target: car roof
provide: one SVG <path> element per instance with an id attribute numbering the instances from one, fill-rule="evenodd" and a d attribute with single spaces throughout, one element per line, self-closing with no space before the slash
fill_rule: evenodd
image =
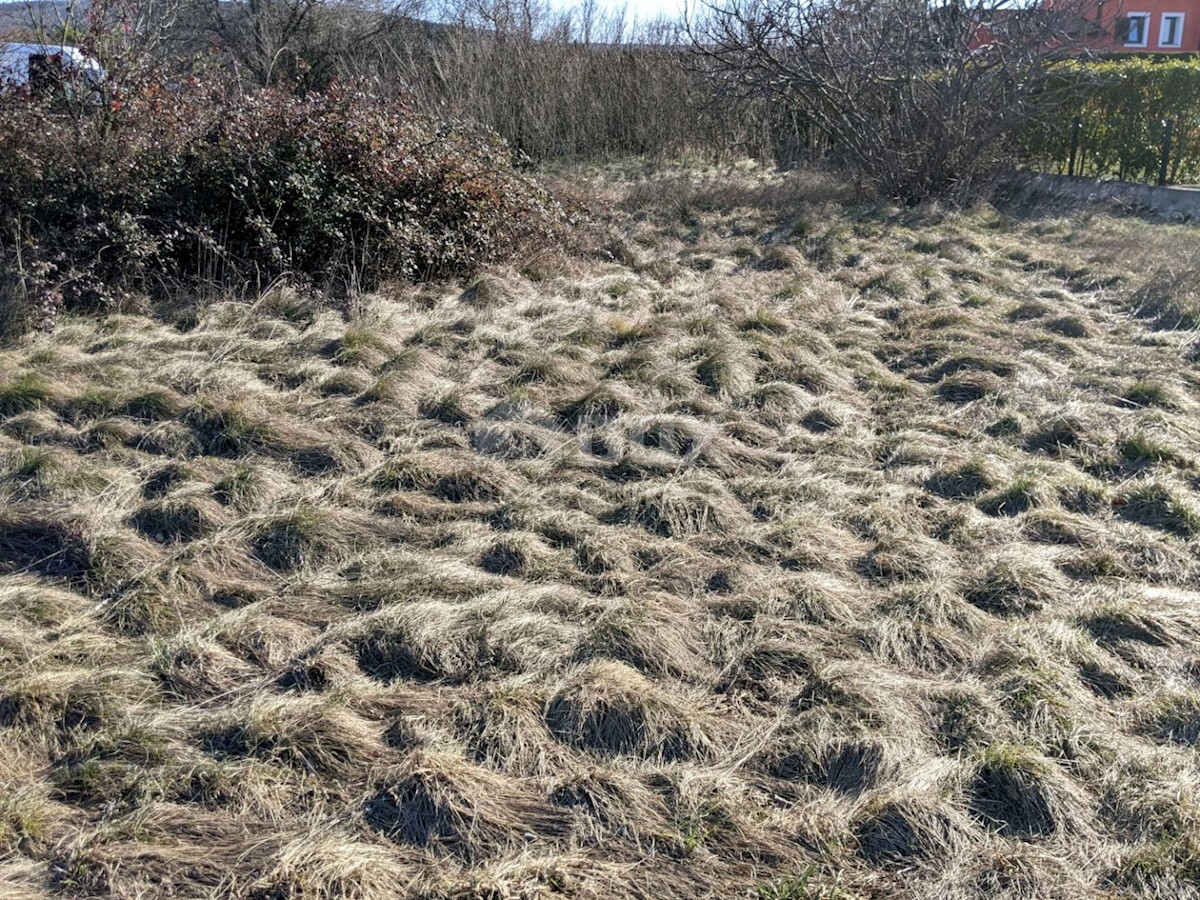
<path id="1" fill-rule="evenodd" d="M 8 42 L 0 44 L 0 53 L 7 55 L 50 54 L 59 54 L 79 63 L 91 62 L 90 58 L 76 47 L 68 45 L 49 43 L 21 43 Z"/>

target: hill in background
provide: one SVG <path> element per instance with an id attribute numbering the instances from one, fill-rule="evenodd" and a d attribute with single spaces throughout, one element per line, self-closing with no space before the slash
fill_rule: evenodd
<path id="1" fill-rule="evenodd" d="M 74 9 L 76 17 L 89 5 L 85 3 L 71 4 L 64 2 L 47 2 L 41 0 L 37 2 L 24 2 L 0 3 L 0 31 L 15 28 L 24 28 L 37 24 L 52 25 L 62 23 L 68 18 L 69 10 Z"/>

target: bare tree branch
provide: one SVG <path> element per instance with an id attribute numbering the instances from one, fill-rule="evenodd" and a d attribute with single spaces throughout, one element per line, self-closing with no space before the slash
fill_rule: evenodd
<path id="1" fill-rule="evenodd" d="M 1069 55 L 1085 53 L 1084 0 L 1061 0 L 1052 7 L 1019 7 L 1006 0 L 952 0 L 937 6 L 922 0 L 717 0 L 686 17 L 690 39 L 717 92 L 743 98 L 767 97 L 792 107 L 829 140 L 836 153 L 887 193 L 910 200 L 951 192 L 974 182 L 1001 164 L 1006 138 L 1030 117 L 1045 109 L 1053 64 Z"/>

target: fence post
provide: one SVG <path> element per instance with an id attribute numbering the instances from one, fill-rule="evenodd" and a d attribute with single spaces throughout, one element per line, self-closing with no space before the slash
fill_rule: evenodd
<path id="1" fill-rule="evenodd" d="M 1174 125 L 1174 120 L 1164 120 L 1162 124 L 1163 126 L 1163 132 L 1158 180 L 1158 185 L 1163 186 L 1167 185 L 1170 155 Z"/>
<path id="2" fill-rule="evenodd" d="M 1081 125 L 1081 118 L 1077 116 L 1073 118 L 1071 126 L 1070 152 L 1067 175 L 1071 176 L 1075 175 L 1076 164 L 1079 146 L 1079 141 Z"/>

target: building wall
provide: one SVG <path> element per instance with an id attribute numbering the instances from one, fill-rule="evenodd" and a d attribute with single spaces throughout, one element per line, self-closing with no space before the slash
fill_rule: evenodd
<path id="1" fill-rule="evenodd" d="M 1108 2 L 1097 2 L 1093 14 L 1084 14 L 1088 18 L 1094 18 L 1107 35 L 1087 41 L 1093 50 L 1111 51 L 1180 53 L 1200 51 L 1200 0 L 1108 0 Z M 1144 42 L 1123 40 L 1119 19 L 1144 16 L 1145 29 Z M 1179 42 L 1177 46 L 1163 45 L 1163 20 L 1167 15 L 1183 15 L 1183 20 L 1178 31 Z"/>
<path id="2" fill-rule="evenodd" d="M 1074 0 L 1042 0 L 1042 9 L 1068 8 L 1081 14 L 1076 41 L 1093 52 L 1112 53 L 1200 53 L 1200 0 L 1087 0 L 1081 10 Z M 1004 30 L 1002 24 L 1012 16 L 1028 15 L 1028 12 L 1000 11 L 992 21 L 980 23 L 972 43 L 972 49 L 981 49 L 992 44 Z M 1167 45 L 1164 41 L 1163 21 L 1165 16 L 1183 16 L 1178 32 L 1178 45 Z M 1143 41 L 1128 41 L 1123 35 L 1127 27 L 1121 22 L 1135 16 L 1141 19 L 1144 30 Z M 1047 47 L 1057 46 L 1057 40 L 1047 34 Z"/>

